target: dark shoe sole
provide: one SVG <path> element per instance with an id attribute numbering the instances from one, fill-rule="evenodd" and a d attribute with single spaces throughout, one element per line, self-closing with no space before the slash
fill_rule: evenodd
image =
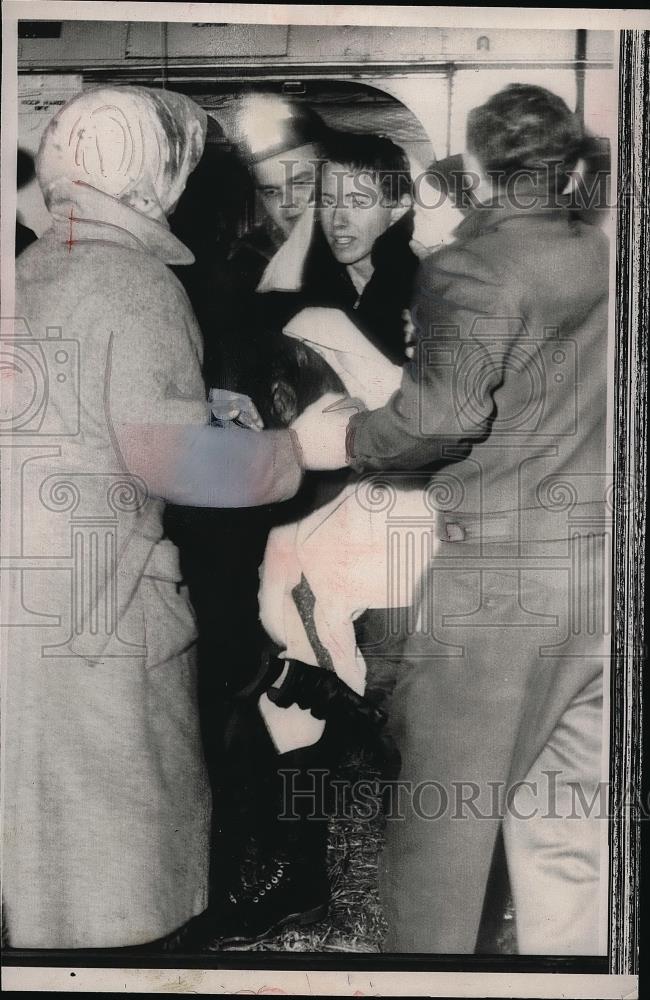
<path id="1" fill-rule="evenodd" d="M 290 924 L 295 924 L 299 926 L 306 926 L 318 922 L 328 915 L 329 903 L 324 903 L 305 911 L 289 914 L 255 935 L 232 935 L 228 937 L 218 938 L 220 945 L 239 944 L 255 944 L 267 937 L 275 934 L 280 930 Z"/>

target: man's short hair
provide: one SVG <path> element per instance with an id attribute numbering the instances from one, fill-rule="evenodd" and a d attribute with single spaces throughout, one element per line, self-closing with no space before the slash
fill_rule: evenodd
<path id="1" fill-rule="evenodd" d="M 566 185 L 570 174 L 583 154 L 586 144 L 583 129 L 578 118 L 559 96 L 542 87 L 524 84 L 512 84 L 497 93 L 482 105 L 472 110 L 468 117 L 466 136 L 467 149 L 478 159 L 486 175 L 501 185 L 515 175 L 525 172 L 539 181 L 547 176 L 550 189 L 560 192 Z"/>
<path id="2" fill-rule="evenodd" d="M 380 186 L 389 203 L 397 205 L 404 194 L 412 195 L 412 180 L 409 161 L 404 149 L 385 136 L 369 133 L 358 133 L 340 130 L 331 130 L 320 144 L 319 150 L 323 158 L 329 162 L 339 164 L 355 172 L 368 172 Z"/>

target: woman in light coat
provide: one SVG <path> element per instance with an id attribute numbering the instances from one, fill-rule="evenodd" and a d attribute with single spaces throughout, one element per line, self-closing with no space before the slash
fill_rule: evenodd
<path id="1" fill-rule="evenodd" d="M 90 89 L 67 102 L 45 130 L 36 170 L 54 224 L 17 262 L 17 321 L 13 345 L 17 358 L 38 358 L 47 377 L 42 412 L 27 420 L 19 405 L 13 422 L 16 433 L 10 495 L 12 551 L 20 557 L 8 594 L 10 628 L 5 665 L 4 842 L 4 902 L 11 946 L 21 948 L 96 948 L 140 945 L 167 936 L 206 908 L 210 798 L 199 737 L 195 684 L 195 622 L 180 579 L 177 550 L 161 531 L 164 500 L 203 506 L 245 506 L 285 500 L 298 489 L 302 469 L 291 432 L 226 430 L 209 426 L 200 367 L 202 341 L 189 301 L 167 265 L 193 262 L 191 253 L 172 235 L 166 222 L 204 148 L 206 116 L 190 99 L 169 92 L 126 87 Z"/>

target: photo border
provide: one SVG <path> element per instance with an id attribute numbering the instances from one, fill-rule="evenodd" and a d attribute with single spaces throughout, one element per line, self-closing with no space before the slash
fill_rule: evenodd
<path id="1" fill-rule="evenodd" d="M 647 779 L 641 768 L 643 709 L 641 666 L 646 651 L 644 570 L 645 566 L 647 478 L 647 348 L 650 290 L 647 275 L 650 256 L 649 183 L 650 31 L 617 27 L 604 22 L 602 28 L 620 32 L 615 322 L 614 480 L 615 484 L 614 597 L 611 686 L 611 779 L 614 802 L 629 801 L 629 795 L 639 796 L 646 820 Z M 316 977 L 327 974 L 338 977 L 332 984 L 340 995 L 362 994 L 361 979 L 386 995 L 396 995 L 397 979 L 412 971 L 421 976 L 458 976 L 459 980 L 480 973 L 480 995 L 501 996 L 490 986 L 491 973 L 512 973 L 515 981 L 532 975 L 532 967 L 555 984 L 554 989 L 566 990 L 567 977 L 577 990 L 594 974 L 602 981 L 603 993 L 573 992 L 572 996 L 622 996 L 632 988 L 630 977 L 638 975 L 642 818 L 633 802 L 612 819 L 610 866 L 610 959 L 542 959 L 526 956 L 363 955 L 247 952 L 224 952 L 200 957 L 178 970 L 178 956 L 120 958 L 97 965 L 97 954 L 89 953 L 79 965 L 70 965 L 71 952 L 13 950 L 4 956 L 4 988 L 87 991 L 91 972 L 98 988 L 126 990 L 128 979 L 135 991 L 215 992 L 225 991 L 217 978 L 229 973 L 231 986 L 259 983 L 257 987 L 239 992 L 281 993 L 285 990 L 265 985 L 264 974 L 275 971 L 305 976 L 309 993 Z M 69 11 L 63 16 L 60 3 L 50 3 L 48 12 L 26 11 L 30 4 L 7 3 L 3 12 L 4 32 L 14 30 L 17 17 L 113 20 L 122 17 L 95 4 L 94 16 L 85 4 L 68 4 Z M 440 983 L 445 993 L 431 992 L 408 980 L 409 995 L 472 996 L 472 992 L 453 992 L 451 982 Z M 132 7 L 168 8 L 132 19 L 159 20 L 184 4 L 136 4 Z M 274 23 L 291 23 L 291 5 L 277 6 Z M 255 16 L 232 16 L 232 21 L 270 22 L 258 6 Z M 470 11 L 477 17 L 477 8 L 426 8 L 433 24 L 437 10 Z M 249 5 L 227 5 L 234 15 L 253 10 Z M 3 187 L 15 183 L 15 171 L 3 172 Z M 298 23 L 326 23 L 331 7 L 326 18 L 302 17 Z M 535 975 L 536 996 L 560 995 L 542 990 Z M 509 996 L 527 996 L 515 982 Z M 614 989 L 619 976 L 621 992 L 607 992 L 606 978 Z M 9 59 L 2 76 L 16 69 Z M 9 215 L 3 190 L 4 219 Z M 346 23 L 365 23 L 355 16 Z M 15 85 L 8 88 L 15 100 Z"/>
<path id="2" fill-rule="evenodd" d="M 614 477 L 615 491 L 614 532 L 614 612 L 612 658 L 612 714 L 610 772 L 614 801 L 622 802 L 631 789 L 639 792 L 644 807 L 641 751 L 642 727 L 642 664 L 645 653 L 645 561 L 647 481 L 647 348 L 650 308 L 648 265 L 650 242 L 648 169 L 650 152 L 648 112 L 650 105 L 650 32 L 622 30 L 620 41 L 616 269 L 615 420 Z M 633 807 L 619 811 L 612 823 L 610 869 L 610 967 L 612 972 L 638 972 L 641 829 Z"/>

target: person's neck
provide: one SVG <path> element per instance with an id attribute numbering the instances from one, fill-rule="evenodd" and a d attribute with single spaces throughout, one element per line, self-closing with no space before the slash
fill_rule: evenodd
<path id="1" fill-rule="evenodd" d="M 374 268 L 370 256 L 346 267 L 348 274 L 358 294 L 361 295 L 373 274 Z"/>

